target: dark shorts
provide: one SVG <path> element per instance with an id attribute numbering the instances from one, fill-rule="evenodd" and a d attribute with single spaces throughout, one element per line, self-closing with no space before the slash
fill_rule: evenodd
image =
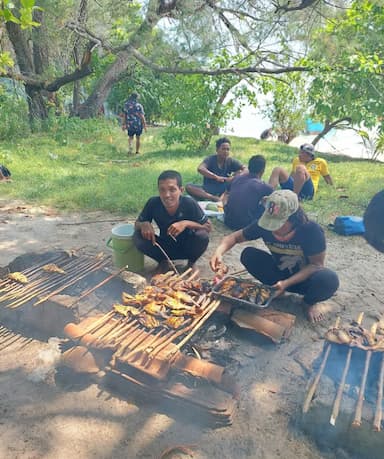
<path id="1" fill-rule="evenodd" d="M 304 200 L 312 200 L 314 195 L 314 188 L 312 180 L 309 178 L 304 184 L 299 194 L 299 199 Z M 287 189 L 293 191 L 294 187 L 294 182 L 292 177 L 290 176 L 287 181 L 281 184 L 280 185 L 282 189 Z"/>
<path id="2" fill-rule="evenodd" d="M 141 136 L 141 135 L 143 131 L 143 129 L 128 129 L 127 132 L 129 137 L 132 137 L 136 135 L 137 136 Z"/>

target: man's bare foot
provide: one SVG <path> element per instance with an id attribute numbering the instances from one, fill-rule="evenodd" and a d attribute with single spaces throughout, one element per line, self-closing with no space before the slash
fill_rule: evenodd
<path id="1" fill-rule="evenodd" d="M 154 273 L 155 274 L 164 274 L 169 271 L 173 270 L 168 261 L 169 260 L 163 260 L 161 261 L 160 261 Z"/>
<path id="2" fill-rule="evenodd" d="M 333 306 L 330 302 L 320 302 L 308 307 L 307 313 L 308 315 L 308 320 L 313 323 L 319 322 L 325 319 L 327 315 L 334 311 L 335 308 Z"/>

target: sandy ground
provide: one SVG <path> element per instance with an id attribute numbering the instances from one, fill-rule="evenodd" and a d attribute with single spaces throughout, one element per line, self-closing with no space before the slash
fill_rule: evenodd
<path id="1" fill-rule="evenodd" d="M 176 445 L 189 445 L 195 459 L 232 458 L 258 458 L 311 459 L 347 457 L 343 451 L 320 451 L 312 440 L 303 435 L 296 423 L 310 375 L 311 365 L 322 349 L 324 332 L 334 320 L 334 315 L 318 326 L 309 324 L 301 311 L 297 297 L 290 296 L 277 304 L 298 316 L 289 340 L 279 346 L 264 343 L 242 336 L 224 337 L 213 342 L 212 346 L 230 348 L 232 368 L 241 387 L 240 403 L 232 426 L 215 430 L 184 419 L 182 413 L 172 417 L 160 412 L 156 407 L 115 396 L 97 384 L 67 388 L 57 385 L 53 373 L 49 371 L 43 379 L 34 377 L 42 364 L 42 352 L 51 347 L 48 343 L 34 339 L 23 347 L 16 343 L 4 347 L 0 336 L 0 457 L 14 459 L 66 459 L 74 456 L 80 459 L 101 458 L 157 458 L 165 450 Z M 19 202 L 10 203 L 3 200 L 0 204 L 0 266 L 5 266 L 17 256 L 28 252 L 85 247 L 91 254 L 109 250 L 105 246 L 114 225 L 120 222 L 123 217 L 104 213 L 80 214 L 61 214 L 51 209 L 31 207 Z M 359 237 L 342 237 L 327 232 L 328 246 L 327 265 L 338 272 L 341 282 L 340 288 L 332 303 L 344 319 L 355 318 L 363 310 L 367 317 L 374 317 L 384 312 L 383 255 L 376 252 Z M 203 277 L 213 277 L 206 263 L 220 238 L 227 232 L 221 223 L 216 223 L 207 254 L 198 262 Z M 232 272 L 241 268 L 238 259 L 242 247 L 237 247 L 225 258 Z M 174 454 L 166 457 L 192 457 Z"/>

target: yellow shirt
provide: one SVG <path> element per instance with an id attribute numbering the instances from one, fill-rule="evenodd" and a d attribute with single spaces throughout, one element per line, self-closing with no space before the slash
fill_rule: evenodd
<path id="1" fill-rule="evenodd" d="M 300 164 L 304 164 L 311 177 L 313 184 L 315 193 L 317 191 L 320 177 L 321 176 L 323 177 L 329 175 L 329 171 L 327 162 L 321 158 L 316 158 L 309 162 L 305 163 L 301 163 L 299 157 L 295 157 L 292 162 L 292 169 L 291 174 L 296 171 L 296 167 Z"/>

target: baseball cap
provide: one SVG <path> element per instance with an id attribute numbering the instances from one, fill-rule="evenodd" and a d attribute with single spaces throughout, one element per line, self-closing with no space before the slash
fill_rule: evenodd
<path id="1" fill-rule="evenodd" d="M 315 155 L 314 146 L 311 144 L 306 143 L 300 146 L 300 150 L 313 156 L 312 157 L 316 156 Z"/>
<path id="2" fill-rule="evenodd" d="M 298 197 L 292 190 L 278 190 L 266 197 L 264 201 L 265 211 L 258 221 L 258 225 L 262 228 L 271 231 L 275 231 L 281 228 L 285 224 L 289 217 L 299 209 L 299 204 Z"/>

